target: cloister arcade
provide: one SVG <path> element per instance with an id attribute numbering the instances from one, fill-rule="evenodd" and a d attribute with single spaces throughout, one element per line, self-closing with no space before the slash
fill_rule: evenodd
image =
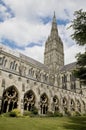
<path id="1" fill-rule="evenodd" d="M 52 103 L 49 103 L 49 100 L 50 102 L 48 95 L 46 93 L 42 93 L 44 94 L 39 95 L 40 103 L 38 104 L 40 104 L 38 109 L 40 109 L 40 114 L 47 114 L 47 113 L 50 109 L 48 108 L 50 107 L 49 104 L 52 104 L 53 109 L 51 109 L 51 111 L 55 112 L 56 111 L 61 112 L 60 107 L 62 110 L 62 112 L 63 110 L 65 114 L 68 111 L 72 112 L 75 111 L 81 112 L 81 104 L 79 100 L 77 98 L 76 102 L 75 100 L 71 98 L 70 101 L 67 97 L 63 97 L 59 98 L 58 95 L 54 95 L 52 98 Z M 7 88 L 5 88 L 7 89 L 3 91 L 2 100 L 1 108 L 1 112 L 4 113 L 12 111 L 12 109 L 18 108 L 19 104 L 19 95 L 18 91 L 15 86 L 11 86 Z M 37 99 L 34 91 L 33 90 L 29 90 L 25 92 L 23 98 L 23 110 L 31 111 L 36 104 L 37 100 L 36 102 Z M 85 103 L 83 100 L 83 108 L 85 111 Z"/>

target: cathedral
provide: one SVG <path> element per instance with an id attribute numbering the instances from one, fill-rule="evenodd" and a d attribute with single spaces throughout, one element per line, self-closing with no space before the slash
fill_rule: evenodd
<path id="1" fill-rule="evenodd" d="M 44 64 L 41 63 L 31 58 L 20 53 L 14 51 L 6 47 L 1 45 L 0 48 L 0 112 L 3 113 L 9 112 L 16 108 L 18 108 L 22 114 L 25 110 L 30 111 L 34 106 L 38 109 L 38 113 L 42 115 L 47 113 L 48 112 L 53 112 L 57 111 L 63 114 L 64 115 L 67 111 L 71 113 L 74 112 L 78 112 L 82 114 L 86 113 L 86 93 L 85 86 L 81 84 L 80 80 L 74 77 L 73 72 L 74 69 L 76 69 L 76 63 L 71 63 L 67 65 L 64 65 L 64 50 L 63 43 L 58 33 L 56 18 L 55 13 L 52 20 L 51 32 L 45 43 L 44 62 Z"/>

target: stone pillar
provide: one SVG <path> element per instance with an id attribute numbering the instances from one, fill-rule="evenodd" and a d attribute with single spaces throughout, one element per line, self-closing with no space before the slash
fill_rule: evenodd
<path id="1" fill-rule="evenodd" d="M 55 80 L 54 84 L 57 88 L 58 86 L 57 87 L 58 84 L 57 79 L 57 75 L 55 73 Z"/>
<path id="2" fill-rule="evenodd" d="M 59 107 L 60 113 L 64 114 L 63 108 L 62 97 L 60 99 Z"/>
<path id="3" fill-rule="evenodd" d="M 1 110 L 2 100 L 2 96 L 0 96 L 0 112 L 1 114 Z"/>
<path id="4" fill-rule="evenodd" d="M 24 92 L 22 92 L 20 97 L 19 98 L 18 104 L 18 108 L 21 112 L 22 115 L 24 111 Z"/>

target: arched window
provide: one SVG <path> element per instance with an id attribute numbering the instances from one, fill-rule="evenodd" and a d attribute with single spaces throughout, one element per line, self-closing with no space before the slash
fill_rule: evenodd
<path id="1" fill-rule="evenodd" d="M 10 69 L 12 70 L 16 70 L 17 68 L 17 66 L 16 61 L 12 61 L 10 64 Z"/>
<path id="2" fill-rule="evenodd" d="M 64 82 L 67 82 L 67 77 L 68 76 L 64 75 Z"/>
<path id="3" fill-rule="evenodd" d="M 64 76 L 62 76 L 62 83 L 63 83 L 67 82 L 67 77 L 64 73 Z"/>
<path id="4" fill-rule="evenodd" d="M 33 91 L 31 90 L 30 90 L 26 92 L 24 96 L 24 110 L 32 111 L 33 107 L 34 109 L 35 103 L 35 95 Z"/>
<path id="5" fill-rule="evenodd" d="M 15 71 L 17 68 L 17 64 L 15 64 Z"/>
<path id="6" fill-rule="evenodd" d="M 4 58 L 0 57 L 0 65 L 2 65 L 2 59 Z"/>
<path id="7" fill-rule="evenodd" d="M 70 81 L 75 81 L 75 79 L 74 74 L 70 74 Z"/>
<path id="8" fill-rule="evenodd" d="M 76 83 L 74 82 L 72 83 L 71 84 L 71 90 L 74 90 L 75 92 L 76 88 Z"/>
<path id="9" fill-rule="evenodd" d="M 54 111 L 59 111 L 59 100 L 56 95 L 53 97 L 53 103 Z"/>
<path id="10" fill-rule="evenodd" d="M 33 68 L 30 68 L 28 74 L 29 76 L 33 77 L 34 73 L 34 72 Z"/>
<path id="11" fill-rule="evenodd" d="M 73 99 L 71 99 L 70 102 L 70 107 L 71 111 L 75 111 L 75 104 Z"/>
<path id="12" fill-rule="evenodd" d="M 4 66 L 5 68 L 7 61 L 7 59 L 5 59 L 3 67 Z"/>
<path id="13" fill-rule="evenodd" d="M 41 114 L 47 114 L 48 108 L 48 98 L 46 94 L 44 94 L 46 93 L 42 94 L 40 98 L 40 102 Z"/>
<path id="14" fill-rule="evenodd" d="M 10 87 L 5 90 L 3 94 L 3 98 L 1 108 L 1 112 L 4 113 L 9 112 L 13 109 L 17 108 L 18 104 L 17 105 L 18 101 L 18 93 L 17 89 L 13 86 Z"/>
<path id="15" fill-rule="evenodd" d="M 10 68 L 12 71 L 13 67 L 13 62 L 11 62 L 10 64 Z"/>
<path id="16" fill-rule="evenodd" d="M 63 109 L 66 115 L 68 108 L 67 98 L 66 100 L 65 96 L 62 101 L 63 105 Z"/>
<path id="17" fill-rule="evenodd" d="M 63 89 L 67 90 L 67 84 L 65 84 L 62 86 L 62 90 Z"/>
<path id="18" fill-rule="evenodd" d="M 5 67 L 7 60 L 6 61 L 5 56 L 1 57 L 0 58 L 0 65 L 3 65 Z"/>

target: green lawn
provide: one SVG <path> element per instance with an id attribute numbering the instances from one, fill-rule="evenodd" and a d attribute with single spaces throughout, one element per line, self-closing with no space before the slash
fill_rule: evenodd
<path id="1" fill-rule="evenodd" d="M 8 117 L 10 118 L 6 117 L 0 117 L 0 130 L 86 130 L 86 117 L 73 117 L 69 118 L 67 117 L 62 117 L 46 118 L 28 118 L 30 117 L 26 118 L 14 118 Z"/>

